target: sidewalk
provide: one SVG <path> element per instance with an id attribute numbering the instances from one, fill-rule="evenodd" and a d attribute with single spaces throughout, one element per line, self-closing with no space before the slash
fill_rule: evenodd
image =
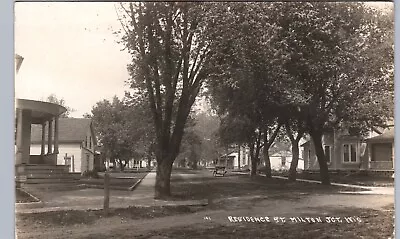
<path id="1" fill-rule="evenodd" d="M 351 188 L 363 189 L 363 191 L 343 191 L 339 193 L 348 194 L 360 194 L 381 195 L 394 195 L 394 187 L 382 187 L 364 186 L 348 184 L 338 183 L 331 183 L 331 185 L 344 187 Z M 296 179 L 296 181 L 320 184 L 321 183 L 320 181 L 303 179 Z M 286 180 L 288 180 L 288 178 L 287 177 L 279 176 L 271 176 L 274 178 Z M 235 172 L 236 174 L 247 175 L 250 173 L 244 172 Z M 264 174 L 260 174 L 260 176 L 265 176 Z"/>
<path id="2" fill-rule="evenodd" d="M 364 186 L 348 184 L 338 183 L 331 183 L 331 185 L 344 187 L 362 189 L 366 190 L 364 191 L 353 191 L 347 192 L 344 191 L 340 193 L 351 194 L 360 194 L 389 195 L 394 195 L 394 187 L 382 187 Z M 321 182 L 320 181 L 303 179 L 296 179 L 296 181 L 312 183 L 316 183 L 320 184 Z M 288 180 L 288 178 L 287 177 L 277 176 L 272 176 L 275 178 Z"/>
<path id="3" fill-rule="evenodd" d="M 33 213 L 54 211 L 75 210 L 98 210 L 103 208 L 104 196 L 104 189 L 85 188 L 79 190 L 44 193 L 40 198 L 43 202 L 32 204 L 16 204 L 16 213 Z M 131 206 L 140 207 L 163 206 L 194 206 L 207 205 L 208 201 L 204 200 L 170 201 L 158 200 L 154 199 L 154 188 L 156 177 L 156 171 L 151 171 L 138 183 L 132 191 L 126 191 L 110 190 L 110 208 L 126 208 Z"/>

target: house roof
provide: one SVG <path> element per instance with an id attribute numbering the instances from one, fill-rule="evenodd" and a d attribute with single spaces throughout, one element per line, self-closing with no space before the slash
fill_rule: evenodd
<path id="1" fill-rule="evenodd" d="M 394 141 L 394 137 L 395 133 L 394 127 L 390 129 L 389 129 L 385 132 L 382 134 L 378 136 L 367 139 L 367 142 L 370 143 L 377 143 L 392 142 Z"/>
<path id="2" fill-rule="evenodd" d="M 81 118 L 60 118 L 58 128 L 59 126 L 59 143 L 79 143 L 85 140 L 88 130 L 92 130 L 92 134 L 94 134 L 91 122 L 91 119 Z M 31 131 L 31 143 L 41 143 L 42 133 L 42 129 L 41 125 L 37 125 L 33 124 Z M 47 143 L 48 128 L 46 126 L 46 130 L 45 139 Z M 96 145 L 96 140 L 94 136 L 94 141 Z M 53 126 L 54 128 L 54 123 Z"/>

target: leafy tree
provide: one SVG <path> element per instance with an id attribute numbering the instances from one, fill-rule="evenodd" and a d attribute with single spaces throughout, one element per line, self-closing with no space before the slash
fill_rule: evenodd
<path id="1" fill-rule="evenodd" d="M 265 173 L 267 178 L 271 178 L 272 176 L 271 164 L 269 155 L 269 151 L 280 131 L 282 125 L 283 124 L 279 123 L 275 126 L 271 127 L 271 126 L 264 128 L 264 132 L 263 133 L 264 135 L 263 152 L 265 163 Z"/>
<path id="2" fill-rule="evenodd" d="M 221 143 L 218 136 L 218 132 L 220 125 L 220 121 L 217 115 L 214 115 L 206 111 L 202 111 L 204 112 L 199 112 L 195 114 L 195 122 L 194 129 L 195 133 L 199 136 L 201 143 L 201 158 L 204 163 L 211 162 L 213 163 L 216 162 L 219 156 L 222 155 L 225 150 L 225 148 Z"/>
<path id="3" fill-rule="evenodd" d="M 387 101 L 392 102 L 393 80 L 389 75 L 393 68 L 393 15 L 368 8 L 363 3 L 288 3 L 281 6 L 285 14 L 280 16 L 277 20 L 280 26 L 278 37 L 285 61 L 283 65 L 297 89 L 296 92 L 301 92 L 295 103 L 307 114 L 304 121 L 306 130 L 310 135 L 314 143 L 318 160 L 320 166 L 321 180 L 323 184 L 330 184 L 327 164 L 321 142 L 323 134 L 333 129 L 354 124 L 360 126 L 383 124 L 390 116 L 390 107 L 385 106 Z M 389 92 L 388 97 L 383 101 L 382 92 Z"/>
<path id="4" fill-rule="evenodd" d="M 188 127 L 185 131 L 185 133 L 182 140 L 181 150 L 178 156 L 177 157 L 177 161 L 182 163 L 181 164 L 181 165 L 186 166 L 193 169 L 197 169 L 198 164 L 200 160 L 202 153 L 202 142 L 200 137 L 196 132 L 194 128 L 195 127 Z"/>
<path id="5" fill-rule="evenodd" d="M 72 113 L 76 111 L 76 110 L 68 106 L 63 98 L 59 98 L 54 94 L 52 94 L 48 96 L 44 101 L 60 105 L 66 108 L 68 110 L 59 116 L 62 118 L 68 118 L 71 112 Z"/>
<path id="6" fill-rule="evenodd" d="M 121 4 L 121 11 L 127 22 L 121 21 L 123 26 L 122 42 L 132 57 L 132 63 L 128 67 L 131 77 L 130 83 L 132 87 L 148 97 L 149 105 L 152 115 L 155 132 L 155 137 L 157 168 L 157 172 L 155 188 L 155 198 L 169 197 L 170 193 L 170 180 L 172 165 L 179 152 L 186 122 L 192 106 L 204 80 L 208 74 L 203 67 L 208 57 L 209 47 L 211 42 L 204 33 L 208 30 L 208 10 L 214 4 L 204 3 L 162 2 L 136 2 L 138 3 Z"/>
<path id="7" fill-rule="evenodd" d="M 219 115 L 223 117 L 223 125 L 226 129 L 222 136 L 240 143 L 244 142 L 249 146 L 252 165 L 251 176 L 255 175 L 257 171 L 257 166 L 260 162 L 259 155 L 261 147 L 264 147 L 264 157 L 266 162 L 267 176 L 271 175 L 268 152 L 282 124 L 278 122 L 279 108 L 282 92 L 279 86 L 285 82 L 285 72 L 280 69 L 279 64 L 280 60 L 275 55 L 279 54 L 279 49 L 270 45 L 277 29 L 276 24 L 269 19 L 276 13 L 274 5 L 267 5 L 263 3 L 230 3 L 221 7 L 222 16 L 217 21 L 218 26 L 214 28 L 213 37 L 221 40 L 213 46 L 212 66 L 214 70 L 208 82 L 209 91 L 214 105 Z M 234 133 L 229 130 L 235 128 Z"/>
<path id="8" fill-rule="evenodd" d="M 303 132 L 310 134 L 316 148 L 321 174 L 321 183 L 330 184 L 328 169 L 325 159 L 321 141 L 323 134 L 333 129 L 348 126 L 364 129 L 369 125 L 383 124 L 386 120 L 392 117 L 393 87 L 393 15 L 390 11 L 382 12 L 367 7 L 361 3 L 276 3 L 272 4 L 254 3 L 232 3 L 221 7 L 220 11 L 225 13 L 218 20 L 219 27 L 215 28 L 215 38 L 220 40 L 219 44 L 213 45 L 213 65 L 216 69 L 213 80 L 209 82 L 210 91 L 221 115 L 229 112 L 236 117 L 245 115 L 251 124 L 261 129 L 285 123 L 288 134 L 292 141 L 295 158 L 298 150 L 298 142 Z M 296 161 L 295 159 L 292 165 L 292 176 Z M 298 135 L 294 138 L 293 131 L 297 131 Z M 383 96 L 382 91 L 389 93 Z"/>
<path id="9" fill-rule="evenodd" d="M 146 153 L 146 149 L 143 149 L 143 142 L 148 141 L 146 132 L 151 131 L 139 106 L 135 105 L 131 105 L 114 97 L 112 101 L 104 100 L 97 103 L 92 110 L 92 119 L 96 130 L 99 134 L 99 140 L 107 157 L 119 164 L 121 171 L 123 171 L 128 162 L 135 157 L 141 157 Z"/>

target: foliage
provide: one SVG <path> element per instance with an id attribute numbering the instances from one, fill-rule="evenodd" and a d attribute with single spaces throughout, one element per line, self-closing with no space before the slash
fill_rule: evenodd
<path id="1" fill-rule="evenodd" d="M 98 174 L 98 171 L 96 170 L 87 170 L 86 172 L 85 170 L 82 174 L 83 177 L 92 178 L 100 178 Z"/>
<path id="2" fill-rule="evenodd" d="M 324 130 L 340 127 L 345 123 L 367 123 L 371 125 L 383 123 L 387 118 L 389 111 L 384 107 L 376 107 L 378 103 L 373 101 L 380 98 L 382 92 L 392 92 L 393 80 L 387 75 L 391 72 L 393 65 L 393 52 L 392 47 L 393 25 L 389 16 L 372 9 L 367 8 L 361 3 L 289 3 L 282 6 L 287 14 L 279 18 L 282 27 L 279 33 L 285 58 L 284 66 L 297 89 L 301 94 L 302 109 L 307 112 L 307 124 L 308 130 Z M 385 97 L 390 100 L 390 95 Z"/>
<path id="3" fill-rule="evenodd" d="M 116 96 L 112 101 L 104 100 L 97 103 L 92 110 L 92 118 L 95 129 L 98 133 L 99 137 L 99 141 L 107 157 L 118 162 L 122 171 L 128 161 L 135 157 L 140 157 L 144 155 L 146 151 L 144 147 L 149 140 L 151 129 L 144 111 L 142 109 L 143 105 L 139 104 L 134 105 L 128 102 L 119 100 Z"/>
<path id="4" fill-rule="evenodd" d="M 328 171 L 321 142 L 321 138 L 324 133 L 333 129 L 354 126 L 359 128 L 361 132 L 373 125 L 382 124 L 392 117 L 393 87 L 393 79 L 390 75 L 393 68 L 393 16 L 366 7 L 361 3 L 290 3 L 282 5 L 282 11 L 286 12 L 277 19 L 281 26 L 278 36 L 280 40 L 285 61 L 283 65 L 293 83 L 291 84 L 301 97 L 296 99 L 295 105 L 303 115 L 299 118 L 306 124 L 300 126 L 310 134 L 315 144 L 323 183 L 329 184 Z M 383 96 L 382 92 L 388 93 Z"/>
<path id="5" fill-rule="evenodd" d="M 130 82 L 132 88 L 142 95 L 147 97 L 152 116 L 155 133 L 156 156 L 157 162 L 156 197 L 170 196 L 170 176 L 172 164 L 179 152 L 186 122 L 193 104 L 204 80 L 208 73 L 203 66 L 207 60 L 211 41 L 205 33 L 208 28 L 208 11 L 214 5 L 209 3 L 169 2 L 136 2 L 120 5 L 122 15 L 121 22 L 123 27 L 121 41 L 132 57 L 132 62 L 128 67 L 131 77 Z"/>
<path id="6" fill-rule="evenodd" d="M 68 110 L 59 116 L 62 118 L 68 118 L 71 112 L 72 113 L 76 111 L 76 110 L 68 106 L 63 98 L 59 98 L 54 94 L 52 94 L 48 96 L 44 101 L 60 105 L 66 108 Z"/>
<path id="7" fill-rule="evenodd" d="M 195 116 L 195 124 L 194 129 L 196 133 L 199 137 L 201 141 L 201 158 L 204 163 L 215 162 L 218 158 L 218 157 L 224 153 L 226 147 L 223 145 L 218 136 L 218 131 L 220 127 L 220 121 L 218 116 L 214 115 L 206 111 L 198 112 Z"/>
<path id="8" fill-rule="evenodd" d="M 361 3 L 303 3 L 230 3 L 219 8 L 225 14 L 217 20 L 219 26 L 214 28 L 214 37 L 220 39 L 219 44 L 213 45 L 213 63 L 210 67 L 215 66 L 216 71 L 212 74 L 208 82 L 209 90 L 218 113 L 232 118 L 227 122 L 237 123 L 246 121 L 248 125 L 260 129 L 284 122 L 294 141 L 299 140 L 303 132 L 308 132 L 314 140 L 318 156 L 324 183 L 329 183 L 321 142 L 322 134 L 329 130 L 351 126 L 361 129 L 382 124 L 393 116 L 393 15 L 391 11 L 383 12 L 369 8 Z M 293 131 L 298 131 L 298 137 L 293 137 Z M 245 136 L 250 136 L 250 133 L 243 130 Z"/>

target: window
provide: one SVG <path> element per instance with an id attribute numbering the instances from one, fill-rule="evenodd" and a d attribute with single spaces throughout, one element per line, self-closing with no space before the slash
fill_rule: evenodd
<path id="1" fill-rule="evenodd" d="M 356 144 L 344 144 L 343 147 L 343 162 L 357 162 L 357 161 Z"/>
<path id="2" fill-rule="evenodd" d="M 331 146 L 327 145 L 325 145 L 324 148 L 324 152 L 326 161 L 329 163 L 331 162 Z"/>
<path id="3" fill-rule="evenodd" d="M 311 160 L 311 150 L 308 150 L 308 159 Z"/>
<path id="4" fill-rule="evenodd" d="M 85 138 L 85 146 L 87 149 L 88 146 L 87 135 Z"/>
<path id="5" fill-rule="evenodd" d="M 286 157 L 281 157 L 281 162 L 282 166 L 285 166 L 286 164 Z"/>
<path id="6" fill-rule="evenodd" d="M 92 139 L 90 135 L 89 137 L 89 147 L 91 150 L 92 146 Z"/>

